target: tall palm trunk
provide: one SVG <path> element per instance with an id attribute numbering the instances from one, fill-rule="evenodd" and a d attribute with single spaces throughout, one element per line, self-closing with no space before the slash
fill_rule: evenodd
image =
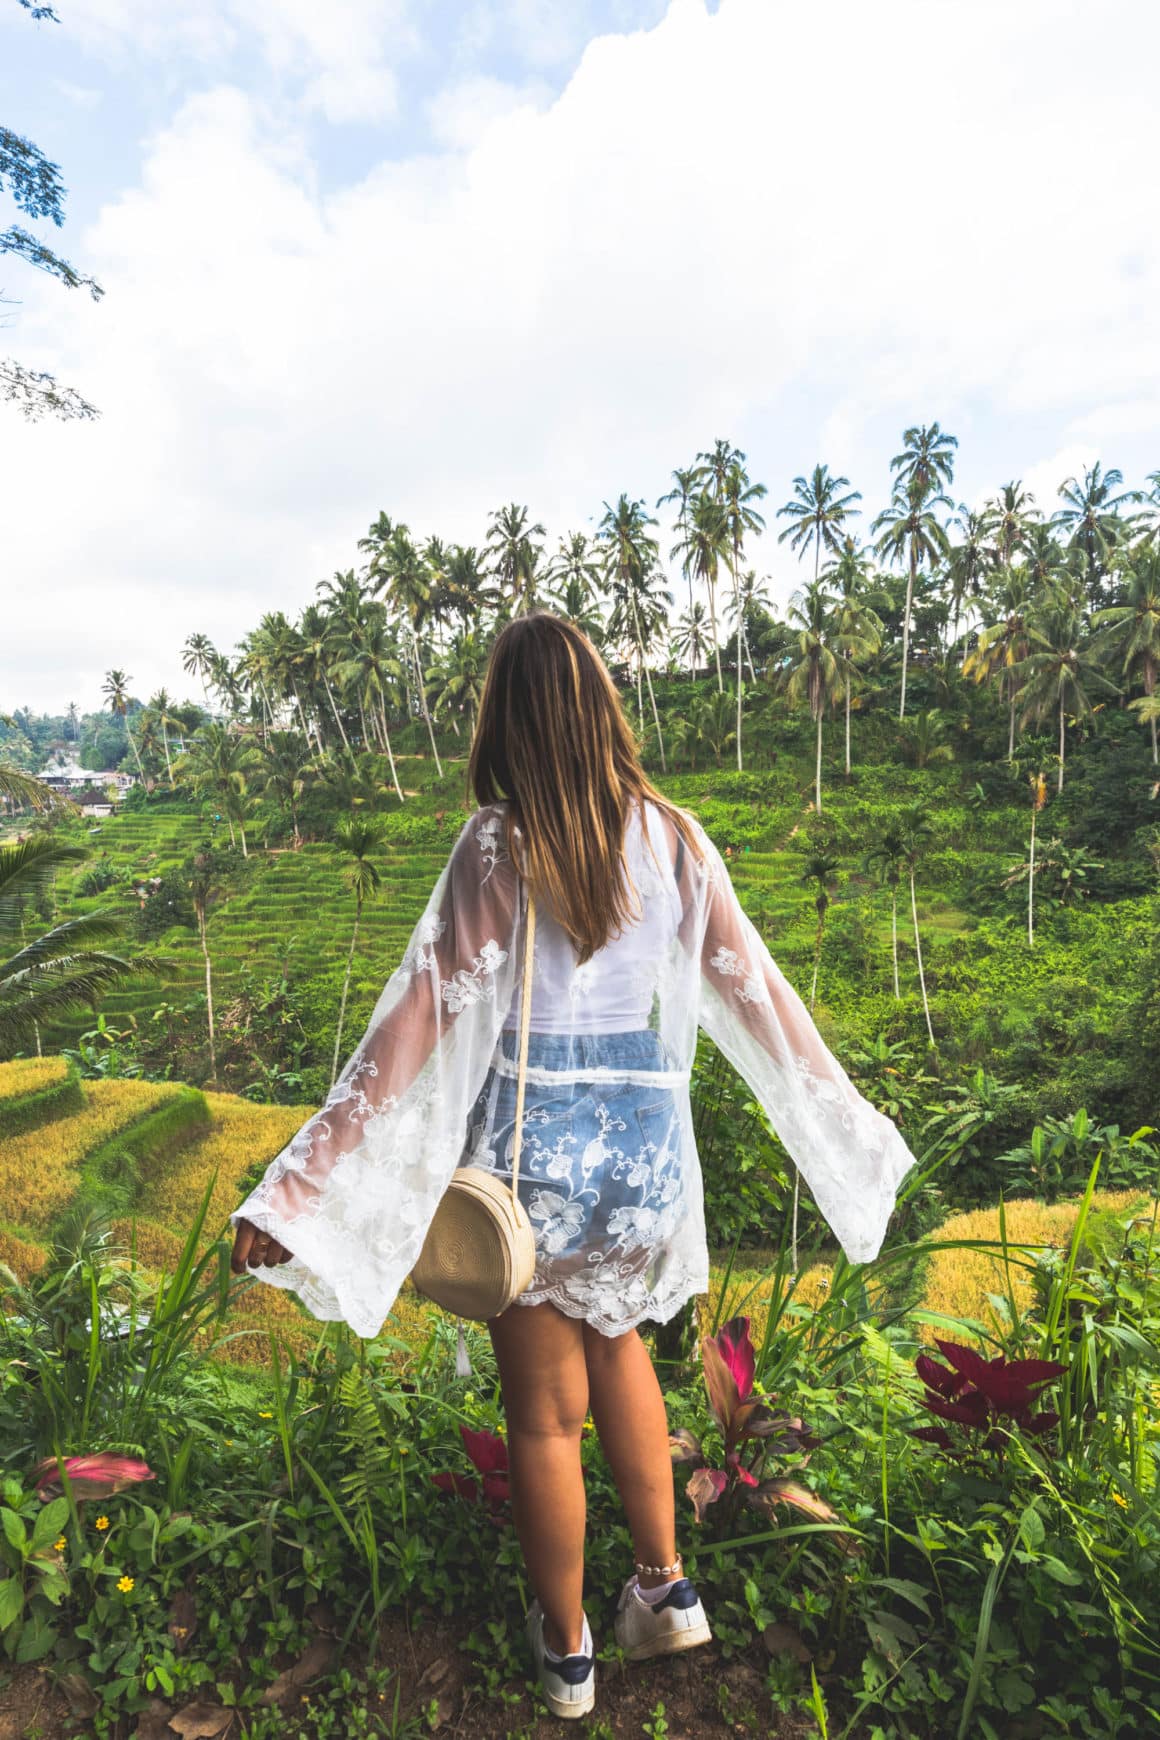
<path id="1" fill-rule="evenodd" d="M 1057 791 L 1062 794 L 1064 784 L 1065 730 L 1064 696 L 1061 689 L 1059 708 L 1059 763 Z"/>
<path id="2" fill-rule="evenodd" d="M 937 1050 L 931 1022 L 925 979 L 921 947 L 921 942 L 917 911 L 914 870 L 912 865 L 909 876 L 917 961 L 923 1006 L 931 1049 Z"/>
<path id="3" fill-rule="evenodd" d="M 1029 947 L 1034 946 L 1034 936 L 1033 921 L 1034 913 L 1033 898 L 1035 867 L 1036 826 L 1036 809 L 1033 804 L 1031 819 L 1031 829 L 1028 884 L 1028 939 Z"/>
<path id="4" fill-rule="evenodd" d="M 656 728 L 661 761 L 662 773 L 667 771 L 663 736 L 650 673 L 645 658 L 642 633 L 637 602 L 633 594 L 633 611 L 637 629 L 638 645 L 638 681 L 639 679 L 639 669 L 643 667 L 650 698 L 650 703 Z"/>
<path id="5" fill-rule="evenodd" d="M 143 788 L 145 784 L 145 776 L 136 742 L 131 731 L 127 710 L 123 716 L 127 736 L 134 755 Z"/>
<path id="6" fill-rule="evenodd" d="M 379 702 L 379 707 L 383 740 L 385 744 L 395 790 L 401 802 L 406 801 L 400 784 L 387 724 L 384 699 L 380 691 Z"/>
<path id="7" fill-rule="evenodd" d="M 419 698 L 423 715 L 427 725 L 432 752 L 436 764 L 438 777 L 442 779 L 442 768 L 436 745 L 431 718 L 427 702 L 421 664 L 419 658 L 417 633 L 412 629 L 412 649 L 418 685 Z"/>
<path id="8" fill-rule="evenodd" d="M 346 735 L 336 704 L 328 675 L 324 668 L 322 672 L 323 680 L 330 703 L 333 716 L 337 725 L 344 746 L 350 753 L 351 747 Z"/>
<path id="9" fill-rule="evenodd" d="M 707 587 L 709 596 L 710 616 L 719 693 L 723 693 L 723 681 L 720 658 L 719 639 L 715 609 L 715 582 L 711 577 L 706 576 Z"/>
<path id="10" fill-rule="evenodd" d="M 851 682 L 849 668 L 847 659 L 847 666 L 845 688 L 845 772 L 848 780 L 851 774 Z"/>
<path id="11" fill-rule="evenodd" d="M 912 535 L 910 542 L 908 578 L 903 625 L 903 661 L 902 666 L 899 719 L 905 718 L 905 708 L 908 662 L 911 609 L 916 572 L 916 556 L 914 539 Z"/>
<path id="12" fill-rule="evenodd" d="M 211 1069 L 211 1080 L 216 1089 L 218 1083 L 211 961 L 208 945 L 207 926 L 207 914 L 204 905 L 199 904 L 196 909 L 200 940 L 204 958 L 207 1005 L 208 1034 Z"/>
<path id="13" fill-rule="evenodd" d="M 356 897 L 356 917 L 347 959 L 341 996 L 332 1067 L 331 1088 L 335 1083 L 337 1078 L 342 1036 L 354 955 L 361 918 L 362 897 Z"/>
<path id="14" fill-rule="evenodd" d="M 174 788 L 173 771 L 170 757 L 168 739 L 165 721 L 162 716 L 161 724 L 163 739 L 163 745 L 169 783 L 171 792 Z"/>
<path id="15" fill-rule="evenodd" d="M 816 742 L 815 806 L 818 814 L 822 813 L 822 788 L 821 784 L 823 704 L 820 698 L 816 712 L 817 725 Z"/>
<path id="16" fill-rule="evenodd" d="M 896 1000 L 900 1000 L 899 960 L 898 951 L 897 898 L 897 883 L 892 884 L 892 951 L 894 995 Z"/>
<path id="17" fill-rule="evenodd" d="M 737 701 L 736 743 L 737 755 L 737 771 L 743 771 L 742 748 L 742 712 L 743 678 L 742 645 L 743 613 L 739 577 L 739 545 L 735 534 L 732 573 L 735 607 L 737 611 L 737 638 L 736 661 Z"/>

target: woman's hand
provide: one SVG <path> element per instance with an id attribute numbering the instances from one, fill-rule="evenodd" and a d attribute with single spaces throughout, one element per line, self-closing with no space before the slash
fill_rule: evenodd
<path id="1" fill-rule="evenodd" d="M 246 1220 L 240 1220 L 238 1225 L 231 1261 L 231 1268 L 234 1273 L 241 1274 L 249 1267 L 276 1266 L 291 1259 L 293 1253 Z"/>

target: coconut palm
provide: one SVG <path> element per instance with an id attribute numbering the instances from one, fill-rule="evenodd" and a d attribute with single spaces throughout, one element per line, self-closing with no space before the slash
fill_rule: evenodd
<path id="1" fill-rule="evenodd" d="M 897 911 L 897 893 L 906 859 L 906 844 L 901 826 L 892 822 L 866 853 L 867 866 L 891 892 L 891 919 L 893 984 L 895 1000 L 900 999 Z"/>
<path id="2" fill-rule="evenodd" d="M 657 606 L 663 603 L 672 604 L 671 594 L 662 590 L 663 577 L 658 572 L 658 546 L 648 529 L 658 524 L 655 518 L 647 514 L 643 500 L 631 500 L 623 493 L 614 508 L 607 503 L 594 541 L 603 558 L 606 577 L 635 644 L 638 662 L 638 688 L 641 669 L 646 678 L 663 771 L 666 767 L 663 736 L 646 655 L 646 642 L 665 618 Z"/>
<path id="3" fill-rule="evenodd" d="M 945 722 L 939 708 L 930 708 L 902 722 L 904 752 L 908 761 L 918 768 L 924 768 L 934 762 L 954 760 L 954 750 L 945 738 Z"/>
<path id="4" fill-rule="evenodd" d="M 910 891 L 917 963 L 922 1001 L 931 1050 L 937 1050 L 931 1019 L 926 985 L 916 898 L 916 870 L 933 836 L 933 825 L 921 803 L 913 803 L 900 813 L 897 825 Z"/>
<path id="5" fill-rule="evenodd" d="M 1030 615 L 1033 603 L 1028 577 L 1022 569 L 1003 570 L 1001 583 L 989 608 L 997 617 L 980 632 L 976 646 L 964 657 L 963 674 L 979 682 L 997 677 L 1001 695 L 1007 701 L 1009 721 L 1008 762 L 1014 758 L 1017 701 L 1023 679 L 1024 663 L 1030 647 Z"/>
<path id="6" fill-rule="evenodd" d="M 674 469 L 671 474 L 673 481 L 673 488 L 656 502 L 657 508 L 668 505 L 676 505 L 676 522 L 678 537 L 682 540 L 686 537 L 690 507 L 698 488 L 696 469 L 692 467 L 687 469 Z M 693 609 L 692 571 L 687 569 L 685 576 L 689 587 L 689 610 L 691 616 Z"/>
<path id="7" fill-rule="evenodd" d="M 733 742 L 733 697 L 729 690 L 713 692 L 706 698 L 703 716 L 703 737 L 713 751 L 717 767 L 721 766 L 722 756 Z"/>
<path id="8" fill-rule="evenodd" d="M 1090 716 L 1094 707 L 1088 690 L 1097 689 L 1109 695 L 1120 693 L 1114 684 L 1102 676 L 1090 647 L 1084 640 L 1084 610 L 1077 592 L 1056 585 L 1028 616 L 1029 649 L 1020 669 L 1023 678 L 1021 724 L 1033 717 L 1037 721 L 1054 712 L 1058 718 L 1058 792 L 1063 790 L 1066 747 L 1066 720 L 1069 713 L 1076 721 Z"/>
<path id="9" fill-rule="evenodd" d="M 589 539 L 585 533 L 576 531 L 560 538 L 556 554 L 548 565 L 547 577 L 559 600 L 570 596 L 587 606 L 594 602 L 600 575 L 600 568 Z"/>
<path id="10" fill-rule="evenodd" d="M 958 533 L 957 541 L 951 543 L 947 553 L 947 572 L 954 629 L 953 634 L 954 644 L 958 644 L 960 617 L 964 604 L 973 603 L 981 596 L 986 578 L 995 563 L 988 527 L 984 515 L 976 513 L 961 503 L 951 528 Z"/>
<path id="11" fill-rule="evenodd" d="M 942 431 L 938 422 L 928 425 L 912 426 L 903 433 L 904 450 L 891 459 L 890 468 L 896 475 L 896 487 L 901 486 L 906 493 L 915 488 L 922 499 L 941 493 L 953 481 L 954 451 L 958 446 L 957 438 Z"/>
<path id="12" fill-rule="evenodd" d="M 905 709 L 912 607 L 918 573 L 924 565 L 931 566 L 948 552 L 949 542 L 946 531 L 934 512 L 935 507 L 949 508 L 952 504 L 946 495 L 934 492 L 922 479 L 926 474 L 915 461 L 914 473 L 908 478 L 899 480 L 890 506 L 876 517 L 870 530 L 879 533 L 877 551 L 889 560 L 907 564 L 907 582 L 903 618 L 903 636 L 899 719 L 905 717 Z"/>
<path id="13" fill-rule="evenodd" d="M 296 731 L 276 730 L 270 733 L 265 743 L 257 746 L 261 760 L 260 777 L 263 790 L 272 791 L 284 810 L 291 814 L 295 851 L 301 846 L 298 811 L 300 803 L 314 769 L 313 762 L 303 755 L 304 740 Z"/>
<path id="14" fill-rule="evenodd" d="M 1104 472 L 1098 461 L 1078 479 L 1070 476 L 1060 488 L 1059 495 L 1065 505 L 1056 511 L 1051 523 L 1069 535 L 1070 547 L 1081 552 L 1084 559 L 1088 584 L 1094 590 L 1107 568 L 1112 553 L 1126 536 L 1131 522 L 1122 518 L 1119 510 L 1136 499 L 1131 491 L 1116 493 L 1123 481 L 1121 472 L 1113 467 Z"/>
<path id="15" fill-rule="evenodd" d="M 737 707 L 736 742 L 738 771 L 742 771 L 742 706 L 743 684 L 742 636 L 744 621 L 744 608 L 741 596 L 741 558 L 745 536 L 761 533 L 766 523 L 754 504 L 766 496 L 766 485 L 751 481 L 744 466 L 744 455 L 739 455 L 726 473 L 722 489 L 722 500 L 725 510 L 731 549 L 730 567 L 733 583 L 737 636 L 736 666 L 737 672 Z"/>
<path id="16" fill-rule="evenodd" d="M 355 919 L 345 969 L 333 1055 L 331 1088 L 337 1079 L 350 980 L 364 902 L 375 897 L 381 885 L 381 876 L 371 857 L 382 847 L 381 825 L 362 817 L 345 817 L 336 822 L 332 843 L 345 860 L 344 880 L 348 889 L 355 896 Z"/>
<path id="17" fill-rule="evenodd" d="M 1021 479 L 1003 485 L 998 494 L 986 502 L 980 518 L 984 534 L 993 544 L 997 566 L 1010 567 L 1015 557 L 1027 548 L 1032 525 L 1038 518 L 1034 496 L 1023 488 Z"/>
<path id="18" fill-rule="evenodd" d="M 1147 479 L 1148 489 L 1137 493 L 1135 499 L 1141 506 L 1142 510 L 1136 517 L 1137 525 L 1143 536 L 1155 545 L 1160 543 L 1160 470 L 1149 475 Z"/>
<path id="19" fill-rule="evenodd" d="M 862 499 L 861 492 L 850 489 L 848 478 L 831 476 L 827 465 L 818 463 L 809 478 L 798 476 L 793 481 L 793 498 L 777 510 L 777 517 L 786 517 L 793 522 L 779 534 L 778 543 L 788 542 L 800 558 L 813 544 L 815 559 L 815 581 L 819 577 L 822 548 L 836 558 L 847 538 L 846 521 L 861 512 L 851 504 Z"/>
<path id="20" fill-rule="evenodd" d="M 495 607 L 498 598 L 482 557 L 474 546 L 454 545 L 448 553 L 444 573 L 444 587 L 449 615 L 457 617 L 462 629 L 470 629 L 478 622 L 482 613 Z"/>
<path id="21" fill-rule="evenodd" d="M 395 525 L 385 542 L 381 541 L 379 526 L 386 516 L 381 516 L 360 545 L 371 551 L 369 574 L 373 591 L 386 590 L 391 603 L 409 625 L 409 651 L 415 674 L 419 703 L 427 728 L 438 777 L 442 778 L 442 767 L 435 739 L 426 691 L 427 680 L 420 657 L 420 631 L 430 612 L 432 600 L 432 585 L 430 573 L 422 556 L 414 544 L 405 525 Z"/>
<path id="22" fill-rule="evenodd" d="M 1026 864 L 1019 864 L 1006 877 L 1003 886 L 1008 889 L 1012 884 L 1027 876 L 1027 947 L 1035 947 L 1035 824 L 1047 800 L 1047 770 L 1057 758 L 1052 754 L 1050 740 L 1045 737 L 1025 737 L 1020 745 L 1016 766 L 1018 771 L 1026 780 L 1031 796 L 1031 847 Z"/>
<path id="23" fill-rule="evenodd" d="M 115 669 L 108 672 L 102 684 L 102 692 L 106 698 L 110 712 L 114 714 L 122 720 L 130 746 L 137 764 L 139 776 L 144 786 L 145 777 L 136 741 L 128 723 L 128 714 L 129 698 L 127 693 L 128 677 L 123 671 Z"/>
<path id="24" fill-rule="evenodd" d="M 182 663 L 187 674 L 198 676 L 202 683 L 208 712 L 210 705 L 208 679 L 217 655 L 208 637 L 201 633 L 194 633 L 188 637 L 182 651 Z"/>
<path id="25" fill-rule="evenodd" d="M 499 586 L 501 599 L 521 614 L 529 608 L 543 548 L 541 540 L 546 536 L 544 525 L 530 524 L 527 507 L 511 503 L 492 514 L 484 544 L 491 561 L 491 571 Z"/>
<path id="26" fill-rule="evenodd" d="M 1156 692 L 1160 660 L 1160 547 L 1153 545 L 1136 555 L 1127 576 L 1125 599 L 1123 603 L 1098 610 L 1091 619 L 1098 631 L 1092 644 L 1094 652 L 1110 654 L 1127 688 L 1139 680 L 1147 698 Z M 1152 760 L 1155 765 L 1158 761 L 1156 718 L 1153 714 L 1151 721 Z"/>
<path id="27" fill-rule="evenodd" d="M 406 664 L 399 654 L 396 638 L 389 625 L 386 610 L 379 600 L 364 601 L 360 619 L 352 629 L 346 656 L 337 660 L 334 677 L 342 687 L 353 686 L 357 692 L 366 736 L 368 717 L 380 745 L 387 756 L 396 793 L 401 803 L 406 799 L 400 783 L 387 721 L 387 698 L 406 691 Z"/>
<path id="28" fill-rule="evenodd" d="M 833 628 L 836 649 L 840 656 L 844 686 L 845 724 L 845 771 L 848 778 L 851 773 L 851 702 L 853 678 L 858 674 L 859 661 L 873 659 L 881 648 L 883 633 L 882 620 L 866 601 L 871 575 L 868 557 L 849 536 L 844 541 L 836 561 L 828 564 L 822 575 L 822 583 L 829 588 L 833 597 Z"/>
<path id="29" fill-rule="evenodd" d="M 686 613 L 679 619 L 672 632 L 671 644 L 677 655 L 687 663 L 690 677 L 694 676 L 696 670 L 712 645 L 711 629 L 705 607 L 700 601 L 696 601 Z"/>
<path id="30" fill-rule="evenodd" d="M 299 633 L 300 639 L 299 662 L 307 688 L 316 691 L 325 691 L 330 710 L 344 747 L 349 751 L 350 745 L 338 706 L 331 680 L 331 669 L 335 659 L 335 639 L 334 624 L 325 610 L 319 604 L 311 604 L 304 609 L 300 618 Z"/>
<path id="31" fill-rule="evenodd" d="M 692 502 L 684 532 L 672 549 L 672 558 L 681 557 L 683 570 L 705 584 L 708 595 L 711 631 L 719 693 L 724 689 L 716 613 L 716 588 L 722 563 L 728 564 L 731 550 L 730 525 L 725 508 L 709 492 L 701 492 Z"/>
<path id="32" fill-rule="evenodd" d="M 199 728 L 175 764 L 175 775 L 180 779 L 188 779 L 195 794 L 200 797 L 207 791 L 215 795 L 226 815 L 232 843 L 236 844 L 235 821 L 241 836 L 243 855 L 248 856 L 244 817 L 249 786 L 249 776 L 255 765 L 255 752 L 253 744 L 217 721 L 209 721 Z"/>
<path id="33" fill-rule="evenodd" d="M 479 636 L 467 630 L 459 630 L 435 669 L 436 714 L 446 714 L 453 719 L 466 708 L 468 716 L 468 742 L 473 739 L 488 657 L 488 651 Z"/>
<path id="34" fill-rule="evenodd" d="M 795 638 L 797 663 L 793 664 L 785 680 L 788 697 L 792 703 L 806 699 L 816 726 L 815 809 L 822 813 L 821 765 L 822 761 L 822 724 L 826 707 L 836 699 L 843 687 L 843 676 L 836 643 L 836 631 L 831 611 L 833 602 L 825 586 L 818 580 L 792 596 L 787 611 L 787 619 Z"/>
<path id="35" fill-rule="evenodd" d="M 154 716 L 160 729 L 170 789 L 173 790 L 173 771 L 169 748 L 168 729 L 171 725 L 179 731 L 183 729 L 182 721 L 173 712 L 174 702 L 164 687 L 155 692 L 148 702 L 148 708 Z"/>
<path id="36" fill-rule="evenodd" d="M 14 843 L 0 844 L 0 1057 L 9 1056 L 35 1038 L 38 1056 L 40 1029 L 43 1022 L 85 1006 L 95 1010 L 100 995 L 133 980 L 165 971 L 168 964 L 144 952 L 132 958 L 93 946 L 122 938 L 122 923 L 110 913 L 94 912 L 67 920 L 30 939 L 21 936 L 25 904 L 44 891 L 60 867 L 81 861 L 90 855 L 88 847 L 64 844 L 49 833 L 39 832 Z"/>

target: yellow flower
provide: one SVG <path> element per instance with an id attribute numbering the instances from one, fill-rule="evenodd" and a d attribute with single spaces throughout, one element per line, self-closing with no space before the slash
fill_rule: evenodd
<path id="1" fill-rule="evenodd" d="M 259 1418 L 266 1419 L 270 1419 L 274 1417 L 271 1411 L 259 1411 Z"/>
<path id="2" fill-rule="evenodd" d="M 1118 1492 L 1113 1492 L 1112 1496 L 1115 1503 L 1124 1508 L 1128 1508 L 1128 1501 L 1123 1495 Z"/>
<path id="3" fill-rule="evenodd" d="M 233 1440 L 228 1439 L 223 1441 L 226 1447 L 233 1447 Z"/>
<path id="4" fill-rule="evenodd" d="M 135 1585 L 134 1579 L 124 1574 L 117 1582 L 117 1587 L 120 1592 L 125 1593 L 131 1592 Z"/>
<path id="5" fill-rule="evenodd" d="M 110 1525 L 108 1516 L 100 1516 L 95 1521 L 95 1529 L 102 1531 L 107 1530 Z"/>
<path id="6" fill-rule="evenodd" d="M 66 1537 L 60 1536 L 54 1543 L 54 1551 L 63 1552 L 67 1545 Z"/>

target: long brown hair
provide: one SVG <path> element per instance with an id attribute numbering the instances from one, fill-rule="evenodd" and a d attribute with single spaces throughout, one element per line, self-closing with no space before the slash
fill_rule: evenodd
<path id="1" fill-rule="evenodd" d="M 639 894 L 621 855 L 630 804 L 638 804 L 643 827 L 646 798 L 663 809 L 695 855 L 700 856 L 687 816 L 653 787 L 641 766 L 638 747 L 606 665 L 589 637 L 570 621 L 542 609 L 515 618 L 501 630 L 491 650 L 466 776 L 479 805 L 509 799 L 508 848 L 515 865 L 575 944 L 581 965 L 641 912 L 628 898 L 624 877 L 639 902 Z M 521 830 L 519 848 L 512 837 L 515 825 Z"/>

